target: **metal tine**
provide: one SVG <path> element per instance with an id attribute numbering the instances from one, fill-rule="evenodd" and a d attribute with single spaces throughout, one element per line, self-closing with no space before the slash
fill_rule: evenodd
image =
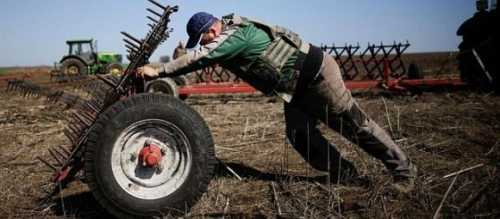
<path id="1" fill-rule="evenodd" d="M 80 121 L 79 117 L 78 119 L 79 112 L 77 111 L 72 111 L 68 121 L 69 122 L 68 126 L 72 126 L 78 128 L 78 129 L 76 130 L 81 129 L 82 125 L 79 123 Z"/>
<path id="2" fill-rule="evenodd" d="M 77 139 L 71 132 L 69 129 L 64 129 L 63 132 L 64 134 L 73 144 L 76 143 Z"/>
<path id="3" fill-rule="evenodd" d="M 57 156 L 53 151 L 54 150 L 50 149 L 48 150 L 51 155 L 57 163 L 61 166 L 65 165 L 64 164 L 64 161 L 63 161 L 58 157 Z"/>
<path id="4" fill-rule="evenodd" d="M 147 8 L 147 12 L 148 11 L 155 15 L 159 17 L 161 17 L 163 16 L 159 13 L 150 8 Z"/>
<path id="5" fill-rule="evenodd" d="M 153 0 L 147 0 L 150 2 L 160 8 L 164 10 L 168 9 L 167 8 L 167 7 L 164 6 L 157 2 Z"/>
<path id="6" fill-rule="evenodd" d="M 81 106 L 84 107 L 89 111 L 93 113 L 92 114 L 96 115 L 99 111 L 99 110 L 94 107 L 89 101 L 87 101 Z"/>
<path id="7" fill-rule="evenodd" d="M 155 24 L 159 23 L 159 21 L 155 19 L 150 16 L 145 16 L 154 23 L 157 23 Z"/>
<path id="8" fill-rule="evenodd" d="M 62 159 L 67 160 L 68 159 L 68 155 L 63 154 L 61 151 L 54 148 L 53 151 L 59 155 Z"/>
<path id="9" fill-rule="evenodd" d="M 8 80 L 7 82 L 7 86 L 6 91 L 8 92 L 12 90 L 13 86 L 13 80 Z"/>
<path id="10" fill-rule="evenodd" d="M 121 34 L 130 39 L 136 42 L 140 45 L 144 44 L 143 43 L 142 41 L 125 32 L 121 32 Z"/>
<path id="11" fill-rule="evenodd" d="M 95 115 L 91 114 L 90 112 L 86 110 L 82 110 L 79 115 L 80 115 L 89 122 L 88 125 L 89 126 L 91 126 L 95 120 Z"/>
<path id="12" fill-rule="evenodd" d="M 73 121 L 73 123 L 68 125 L 67 127 L 69 130 L 70 131 L 76 135 L 79 135 L 81 133 L 82 129 L 80 126 L 76 126 L 78 125 L 74 123 L 77 121 Z"/>
<path id="13" fill-rule="evenodd" d="M 92 125 L 92 121 L 89 120 L 80 114 L 79 113 L 75 113 L 76 116 L 80 122 L 84 123 L 87 127 Z"/>
<path id="14" fill-rule="evenodd" d="M 47 98 L 48 101 L 53 103 L 57 102 L 62 93 L 60 92 L 62 91 L 55 91 L 57 92 L 53 92 L 53 93 L 48 95 Z"/>
<path id="15" fill-rule="evenodd" d="M 123 39 L 123 40 L 126 44 L 127 45 L 128 45 L 134 48 L 139 49 L 140 49 L 140 45 L 135 45 L 137 44 L 130 41 L 127 39 Z"/>
<path id="16" fill-rule="evenodd" d="M 70 156 L 71 155 L 71 151 L 67 149 L 64 145 L 60 145 L 58 148 L 66 154 L 66 156 Z"/>
<path id="17" fill-rule="evenodd" d="M 55 171 L 57 171 L 58 167 L 57 169 L 54 165 L 51 164 L 47 161 L 38 156 L 36 156 L 36 159 L 40 160 L 40 161 L 50 168 Z"/>
<path id="18" fill-rule="evenodd" d="M 128 54 L 131 56 L 136 56 L 137 54 L 137 52 L 132 51 L 128 49 L 127 50 Z"/>
<path id="19" fill-rule="evenodd" d="M 124 44 L 126 45 L 124 46 L 132 52 L 137 52 L 136 47 L 134 47 L 128 44 Z"/>
<path id="20" fill-rule="evenodd" d="M 93 100 L 85 102 L 94 110 L 95 110 L 96 113 L 99 113 L 101 111 L 101 107 L 100 106 L 95 100 Z"/>
<path id="21" fill-rule="evenodd" d="M 8 82 L 7 91 L 12 91 L 14 89 L 16 82 L 15 80 L 9 80 Z"/>
<path id="22" fill-rule="evenodd" d="M 97 116 L 97 112 L 94 111 L 94 109 L 90 108 L 85 104 L 81 104 L 80 107 L 81 105 L 81 110 L 80 110 L 84 116 L 88 118 L 88 119 L 93 121 L 94 120 L 95 120 Z"/>

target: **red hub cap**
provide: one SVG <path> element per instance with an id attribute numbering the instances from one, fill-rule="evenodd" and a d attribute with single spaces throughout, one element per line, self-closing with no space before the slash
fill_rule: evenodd
<path id="1" fill-rule="evenodd" d="M 153 144 L 146 144 L 141 150 L 139 156 L 140 162 L 141 162 L 143 166 L 152 168 L 158 166 L 162 158 L 162 155 L 161 148 Z"/>

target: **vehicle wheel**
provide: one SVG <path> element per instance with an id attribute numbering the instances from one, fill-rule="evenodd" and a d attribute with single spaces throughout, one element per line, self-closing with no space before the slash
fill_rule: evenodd
<path id="1" fill-rule="evenodd" d="M 73 58 L 68 58 L 62 62 L 62 65 L 63 73 L 67 76 L 71 78 L 86 75 L 88 74 L 88 70 L 86 64 L 80 60 Z"/>
<path id="2" fill-rule="evenodd" d="M 144 93 L 134 96 L 116 103 L 101 114 L 90 131 L 86 145 L 85 162 L 85 174 L 93 194 L 99 203 L 107 210 L 118 218 L 142 218 L 176 216 L 182 215 L 190 209 L 207 189 L 209 183 L 213 176 L 216 162 L 215 157 L 213 140 L 208 127 L 200 115 L 190 107 L 179 100 L 168 95 Z M 153 156 L 156 166 L 152 166 L 149 157 L 144 158 L 141 156 L 152 151 L 151 146 L 161 151 L 161 156 Z M 151 151 L 145 151 L 145 144 L 149 144 Z"/>
<path id="3" fill-rule="evenodd" d="M 414 63 L 411 63 L 408 68 L 408 79 L 423 79 L 423 76 L 418 65 Z"/>
<path id="4" fill-rule="evenodd" d="M 173 78 L 174 81 L 178 87 L 180 87 L 188 85 L 189 81 L 188 83 L 188 78 L 185 76 L 181 76 Z M 178 98 L 182 100 L 186 100 L 188 97 L 188 95 L 186 94 L 180 94 L 179 93 Z"/>
<path id="5" fill-rule="evenodd" d="M 176 84 L 176 85 L 180 86 L 184 86 L 188 84 L 188 79 L 184 76 L 180 76 L 173 78 L 173 79 Z"/>
<path id="6" fill-rule="evenodd" d="M 116 76 L 118 76 L 122 74 L 124 70 L 122 65 L 119 63 L 111 63 L 106 66 L 106 73 L 109 74 Z"/>
<path id="7" fill-rule="evenodd" d="M 151 81 L 147 82 L 146 87 L 146 91 L 149 93 L 161 93 L 169 95 L 178 98 L 179 96 L 177 88 L 177 85 L 173 79 L 169 78 L 161 78 Z"/>

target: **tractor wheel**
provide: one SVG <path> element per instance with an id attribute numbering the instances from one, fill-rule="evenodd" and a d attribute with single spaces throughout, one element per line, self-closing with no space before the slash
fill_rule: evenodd
<path id="1" fill-rule="evenodd" d="M 174 78 L 173 79 L 175 83 L 176 83 L 178 87 L 182 87 L 188 85 L 188 80 L 186 76 L 179 76 Z M 188 97 L 188 95 L 186 94 L 180 94 L 179 93 L 178 98 L 182 100 L 186 100 Z"/>
<path id="2" fill-rule="evenodd" d="M 86 143 L 85 164 L 86 179 L 97 201 L 106 209 L 118 218 L 156 218 L 182 215 L 190 209 L 207 189 L 209 183 L 213 176 L 216 163 L 212 136 L 207 125 L 198 113 L 180 100 L 164 94 L 146 94 L 137 95 L 115 103 L 100 115 L 91 129 Z"/>
<path id="3" fill-rule="evenodd" d="M 177 88 L 177 85 L 173 79 L 169 78 L 161 78 L 151 81 L 147 82 L 146 87 L 146 91 L 149 93 L 161 93 L 169 95 L 178 98 L 179 96 Z"/>
<path id="4" fill-rule="evenodd" d="M 116 76 L 118 76 L 122 74 L 124 70 L 122 65 L 118 63 L 111 63 L 106 66 L 106 73 L 109 74 Z"/>
<path id="5" fill-rule="evenodd" d="M 86 64 L 80 60 L 73 58 L 68 58 L 62 62 L 62 66 L 63 72 L 65 76 L 69 77 L 69 79 L 76 78 L 80 76 L 86 75 L 88 74 L 88 70 Z"/>

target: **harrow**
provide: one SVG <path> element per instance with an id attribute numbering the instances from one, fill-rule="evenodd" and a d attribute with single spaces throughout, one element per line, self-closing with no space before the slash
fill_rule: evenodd
<path id="1" fill-rule="evenodd" d="M 7 86 L 6 91 L 9 92 L 17 91 L 21 93 L 25 97 L 46 97 L 49 103 L 61 103 L 65 105 L 69 108 L 73 107 L 75 105 L 79 102 L 84 101 L 81 97 L 75 94 L 71 94 L 71 93 L 56 89 L 45 87 L 40 86 L 40 85 L 27 80 L 16 79 L 12 79 L 7 81 Z"/>

